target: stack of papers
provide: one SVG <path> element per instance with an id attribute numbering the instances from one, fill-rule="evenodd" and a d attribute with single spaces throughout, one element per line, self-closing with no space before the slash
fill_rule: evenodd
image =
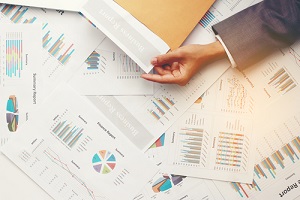
<path id="1" fill-rule="evenodd" d="M 188 4 L 177 1 L 145 1 L 101 0 L 63 1 L 7 0 L 0 4 L 0 53 L 1 123 L 1 159 L 0 187 L 5 189 L 4 199 L 85 199 L 92 200 L 127 199 L 131 200 L 172 199 L 180 200 L 211 199 L 294 199 L 298 197 L 300 157 L 300 112 L 298 104 L 300 97 L 299 85 L 300 47 L 299 42 L 270 56 L 250 68 L 242 71 L 230 68 L 230 63 L 225 59 L 213 63 L 199 71 L 186 86 L 159 84 L 146 81 L 139 76 L 144 73 L 153 73 L 150 58 L 187 44 L 206 44 L 215 41 L 211 26 L 257 2 L 244 0 L 234 1 L 193 1 Z M 14 191 L 23 182 L 24 193 Z M 156 8 L 159 14 L 149 17 Z M 173 20 L 179 23 L 167 23 Z M 43 190 L 38 190 L 37 185 Z"/>

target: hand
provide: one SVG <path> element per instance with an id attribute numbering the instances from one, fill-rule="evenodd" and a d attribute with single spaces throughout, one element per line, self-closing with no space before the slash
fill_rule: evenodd
<path id="1" fill-rule="evenodd" d="M 174 83 L 182 86 L 186 85 L 193 76 L 193 75 L 197 73 L 201 67 L 213 61 L 226 57 L 226 53 L 223 47 L 219 41 L 205 45 L 195 44 L 180 47 L 177 49 L 166 54 L 160 55 L 152 59 L 150 63 L 154 66 L 154 70 L 158 73 L 156 74 L 142 74 L 141 77 L 147 80 L 156 82 L 161 83 Z"/>

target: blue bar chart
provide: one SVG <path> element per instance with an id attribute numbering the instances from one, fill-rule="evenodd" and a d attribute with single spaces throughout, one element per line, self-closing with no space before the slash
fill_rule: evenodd
<path id="1" fill-rule="evenodd" d="M 51 31 L 47 31 L 47 32 L 43 37 L 43 42 L 46 38 L 45 43 L 43 43 L 44 48 L 54 57 L 63 64 L 66 64 L 69 60 L 72 54 L 74 53 L 75 49 L 73 48 L 74 44 L 70 44 L 67 48 L 63 50 L 66 44 L 64 41 L 65 40 L 65 36 L 64 34 L 60 34 L 59 36 L 51 46 L 50 44 L 47 48 L 47 44 L 50 42 L 50 38 L 54 39 L 53 38 L 52 36 L 48 36 L 51 34 Z"/>
<path id="2" fill-rule="evenodd" d="M 9 4 L 2 6 L 1 13 L 3 14 L 7 17 L 14 23 L 33 23 L 35 22 L 37 18 L 36 17 L 28 18 L 30 19 L 25 19 L 24 15 L 28 12 L 29 8 L 27 7 L 12 5 L 7 5 Z"/>
<path id="3" fill-rule="evenodd" d="M 158 97 L 154 98 L 151 100 L 152 104 L 152 109 L 148 109 L 149 114 L 152 116 L 153 116 L 154 119 L 159 120 L 170 110 L 170 108 L 174 106 L 175 105 L 175 101 L 172 99 L 166 96 L 161 96 L 163 97 Z"/>
<path id="4" fill-rule="evenodd" d="M 209 10 L 209 11 L 206 12 L 206 13 L 199 22 L 200 25 L 204 28 L 206 28 L 212 25 L 212 23 L 216 18 L 214 14 Z"/>
<path id="5" fill-rule="evenodd" d="M 52 129 L 52 133 L 55 135 L 69 147 L 72 148 L 78 141 L 82 136 L 83 134 L 83 130 L 85 129 L 76 126 L 66 120 L 65 121 L 61 121 Z"/>
<path id="6" fill-rule="evenodd" d="M 99 52 L 93 51 L 90 56 L 89 56 L 85 62 L 85 63 L 89 64 L 88 65 L 87 69 L 90 70 L 97 70 L 99 69 L 100 59 L 100 54 L 98 53 Z"/>
<path id="7" fill-rule="evenodd" d="M 266 158 L 259 163 L 255 165 L 254 170 L 254 178 L 252 184 L 246 184 L 236 183 L 232 182 L 231 184 L 233 188 L 238 194 L 240 197 L 247 198 L 251 197 L 251 194 L 256 191 L 262 191 L 263 186 L 266 186 L 266 182 L 271 179 L 276 180 L 276 176 L 281 172 L 287 167 L 287 163 L 291 165 L 293 163 L 299 162 L 300 148 L 299 150 L 300 141 L 300 137 L 298 136 L 289 143 L 285 144 L 281 149 L 277 150 L 271 156 Z"/>

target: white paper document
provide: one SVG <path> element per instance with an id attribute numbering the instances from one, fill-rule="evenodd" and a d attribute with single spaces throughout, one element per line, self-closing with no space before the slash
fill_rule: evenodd
<path id="1" fill-rule="evenodd" d="M 182 199 L 191 200 L 199 200 L 197 199 L 206 200 L 212 199 L 218 200 L 222 200 L 223 198 L 218 190 L 214 184 L 213 181 L 177 175 L 161 171 L 152 178 L 138 195 L 133 200 L 149 200 L 153 199 L 160 200 L 178 200 Z M 158 138 L 145 153 L 149 160 L 153 162 L 158 166 L 166 165 L 167 159 L 167 153 L 169 145 L 165 143 L 166 134 L 163 134 L 159 139 Z"/>
<path id="2" fill-rule="evenodd" d="M 257 108 L 262 108 L 272 102 L 277 101 L 284 98 L 290 94 L 288 93 L 295 93 L 299 92 L 300 72 L 299 64 L 300 46 L 300 41 L 292 46 L 276 53 L 275 53 L 262 61 L 251 67 L 243 71 L 244 75 L 252 86 L 256 94 L 256 98 Z"/>
<path id="3" fill-rule="evenodd" d="M 299 198 L 300 190 L 300 135 L 300 111 L 299 106 L 300 96 L 300 92 L 298 89 L 298 93 L 290 93 L 284 98 L 270 104 L 264 109 L 261 112 L 256 118 L 260 121 L 259 126 L 260 128 L 256 135 L 256 148 L 255 152 L 256 156 L 254 169 L 253 172 L 254 177 L 251 184 L 244 184 L 233 182 L 229 183 L 219 182 L 215 182 L 222 194 L 232 200 L 249 199 L 262 200 L 260 199 L 289 200 Z"/>
<path id="4" fill-rule="evenodd" d="M 88 98 L 104 115 L 109 116 L 110 120 L 120 130 L 140 149 L 144 151 L 148 149 L 153 143 L 157 139 L 182 115 L 197 98 L 205 92 L 205 91 L 228 67 L 227 61 L 223 60 L 219 62 L 207 67 L 197 74 L 194 77 L 186 86 L 168 85 L 160 85 L 158 90 L 152 96 L 130 96 L 126 97 L 106 96 L 89 96 Z"/>
<path id="5" fill-rule="evenodd" d="M 300 111 L 299 106 L 300 96 L 299 79 L 300 81 L 299 70 L 300 47 L 299 42 L 275 54 L 270 56 L 256 65 L 242 72 L 248 82 L 253 87 L 254 93 L 253 97 L 259 109 L 257 109 L 255 117 L 257 124 L 256 134 L 255 164 L 253 172 L 254 177 L 251 184 L 244 184 L 236 182 L 227 183 L 217 182 L 216 183 L 223 196 L 230 197 L 231 200 L 240 199 L 253 199 L 257 200 L 264 199 L 287 199 L 287 200 L 299 198 L 300 185 L 299 181 L 300 177 L 299 171 L 300 167 Z"/>
<path id="6" fill-rule="evenodd" d="M 31 113 L 42 101 L 42 77 L 40 65 L 41 65 L 41 40 L 39 39 L 41 34 L 41 26 L 35 25 L 14 25 L 6 23 L 1 23 L 0 36 L 0 97 L 0 104 L 1 106 L 0 111 L 1 115 L 0 138 L 0 147 L 13 135 L 17 134 L 20 125 L 27 121 Z"/>
<path id="7" fill-rule="evenodd" d="M 157 167 L 153 164 L 135 147 L 129 141 L 105 116 L 96 111 L 94 107 L 85 97 L 81 97 L 69 87 L 64 88 L 63 85 L 48 98 L 36 114 L 34 119 L 27 122 L 22 128 L 22 134 L 17 137 L 12 138 L 3 149 L 4 154 L 8 157 L 29 176 L 55 199 L 73 199 L 76 195 L 76 199 L 129 199 L 134 197 L 157 171 Z"/>
<path id="8" fill-rule="evenodd" d="M 153 83 L 144 79 L 140 77 L 143 71 L 136 63 L 108 38 L 105 38 L 101 44 L 95 49 L 72 78 L 69 83 L 82 95 L 153 95 Z"/>
<path id="9" fill-rule="evenodd" d="M 253 116 L 252 116 L 254 104 L 251 92 L 251 88 L 238 70 L 230 69 L 222 75 L 194 104 L 186 113 L 176 121 L 166 133 L 166 143 L 169 152 L 167 157 L 167 161 L 164 166 L 172 173 L 182 175 L 210 179 L 229 181 L 237 181 L 251 184 L 253 176 L 254 157 L 253 148 Z"/>
<path id="10" fill-rule="evenodd" d="M 106 36 L 96 28 L 86 19 L 78 13 L 68 12 L 61 13 L 54 10 L 39 8 L 35 8 L 2 4 L 0 7 L 0 22 L 21 23 L 40 24 L 43 33 L 39 36 L 42 41 L 42 65 L 41 65 L 45 87 L 45 94 L 47 94 L 53 90 L 60 82 L 67 81 L 82 64 L 90 54 L 100 43 Z"/>
<path id="11" fill-rule="evenodd" d="M 140 194 L 135 197 L 134 200 L 149 200 L 153 199 L 160 200 L 216 200 L 222 200 L 223 198 L 221 194 L 216 187 L 212 181 L 208 180 L 194 178 L 183 176 L 165 173 L 160 172 L 151 179 Z"/>
<path id="12" fill-rule="evenodd" d="M 18 5 L 28 6 L 46 8 L 60 10 L 60 12 L 63 12 L 64 10 L 71 11 L 76 11 L 78 12 L 83 5 L 87 0 L 44 0 L 3 0 L 0 2 L 4 3 Z"/>
<path id="13" fill-rule="evenodd" d="M 151 70 L 153 66 L 150 63 L 151 58 L 161 54 L 166 53 L 170 49 L 166 43 L 135 18 L 129 13 L 113 1 L 109 0 L 90 0 L 82 7 L 81 12 L 89 19 L 105 34 L 117 45 L 131 58 L 147 73 Z"/>

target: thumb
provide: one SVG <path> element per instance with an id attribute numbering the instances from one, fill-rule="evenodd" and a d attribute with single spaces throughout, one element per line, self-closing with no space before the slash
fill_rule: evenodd
<path id="1" fill-rule="evenodd" d="M 160 55 L 155 57 L 151 60 L 151 64 L 155 66 L 159 65 L 172 64 L 173 62 L 177 62 L 181 59 L 180 54 L 176 51 L 172 52 L 169 52 L 165 54 Z"/>

